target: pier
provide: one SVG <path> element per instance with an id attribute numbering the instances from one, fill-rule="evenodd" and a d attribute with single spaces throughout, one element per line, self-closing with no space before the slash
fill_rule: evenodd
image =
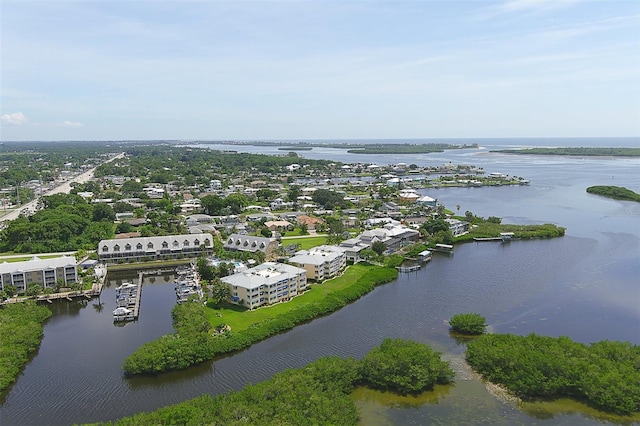
<path id="1" fill-rule="evenodd" d="M 130 321 L 138 320 L 140 306 L 142 283 L 144 274 L 143 272 L 139 272 L 137 285 L 130 283 L 125 283 L 116 289 L 116 299 L 117 307 L 113 312 L 113 322 Z"/>
<path id="2" fill-rule="evenodd" d="M 402 273 L 406 273 L 413 272 L 417 271 L 421 269 L 421 265 L 414 265 L 410 266 L 404 266 L 396 267 L 397 270 Z"/>

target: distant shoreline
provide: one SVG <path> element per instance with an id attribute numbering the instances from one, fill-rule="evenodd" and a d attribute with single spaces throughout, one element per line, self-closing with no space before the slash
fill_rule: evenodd
<path id="1" fill-rule="evenodd" d="M 636 157 L 640 157 L 640 148 L 620 148 L 590 147 L 559 147 L 555 148 L 533 148 L 515 149 L 493 150 L 490 152 L 525 155 L 552 155 L 575 156 L 593 156 Z"/>

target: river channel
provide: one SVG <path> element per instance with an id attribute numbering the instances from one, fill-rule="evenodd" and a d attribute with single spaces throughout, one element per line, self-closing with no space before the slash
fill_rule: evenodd
<path id="1" fill-rule="evenodd" d="M 111 312 L 115 307 L 115 286 L 136 278 L 135 271 L 109 275 L 108 284 L 100 297 L 84 303 L 64 301 L 52 304 L 53 316 L 45 325 L 43 343 L 15 384 L 0 396 L 0 425 L 61 425 L 114 419 L 192 398 L 203 393 L 219 394 L 270 378 L 283 369 L 302 366 L 322 356 L 362 357 L 386 337 L 411 339 L 429 344 L 454 363 L 457 373 L 456 384 L 411 399 L 360 389 L 354 395 L 365 425 L 446 424 L 574 424 L 631 423 L 598 414 L 570 401 L 520 406 L 493 394 L 463 366 L 464 343 L 449 337 L 446 320 L 458 312 L 477 312 L 486 317 L 492 331 L 521 334 L 564 335 L 585 343 L 606 339 L 640 342 L 640 207 L 635 203 L 612 200 L 585 193 L 586 186 L 605 184 L 624 186 L 640 193 L 640 159 L 535 157 L 497 154 L 485 149 L 396 158 L 392 156 L 375 156 L 377 164 L 400 162 L 433 165 L 449 162 L 480 165 L 488 172 L 508 173 L 532 180 L 529 186 L 419 190 L 443 202 L 450 209 L 469 210 L 481 216 L 498 215 L 507 223 L 554 223 L 568 228 L 565 238 L 527 241 L 470 243 L 456 246 L 453 256 L 436 255 L 422 270 L 400 275 L 399 279 L 379 288 L 337 312 L 257 344 L 244 351 L 188 370 L 155 377 L 124 378 L 121 368 L 123 359 L 140 345 L 172 331 L 169 312 L 175 303 L 172 274 L 145 276 L 139 321 L 118 328 L 112 323 Z M 357 155 L 315 153 L 339 161 L 371 161 Z"/>

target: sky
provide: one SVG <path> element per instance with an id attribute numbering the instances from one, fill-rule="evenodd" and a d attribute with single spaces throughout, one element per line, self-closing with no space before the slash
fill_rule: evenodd
<path id="1" fill-rule="evenodd" d="M 401 138 L 640 137 L 640 0 L 374 1 L 251 1 L 84 0 L 66 1 L 0 0 L 0 140 L 232 140 Z"/>

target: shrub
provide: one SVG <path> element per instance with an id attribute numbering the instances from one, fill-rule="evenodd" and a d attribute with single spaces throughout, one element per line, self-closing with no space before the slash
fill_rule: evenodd
<path id="1" fill-rule="evenodd" d="M 485 318 L 478 314 L 472 313 L 455 314 L 449 321 L 453 332 L 468 335 L 479 335 L 484 333 L 487 325 Z"/>
<path id="2" fill-rule="evenodd" d="M 415 394 L 431 388 L 437 383 L 449 383 L 455 373 L 449 368 L 449 364 L 440 359 L 440 354 L 425 345 L 415 342 L 398 339 L 385 339 L 380 347 L 374 349 L 362 360 L 362 371 L 364 382 L 375 388 L 392 390 L 402 394 Z"/>

